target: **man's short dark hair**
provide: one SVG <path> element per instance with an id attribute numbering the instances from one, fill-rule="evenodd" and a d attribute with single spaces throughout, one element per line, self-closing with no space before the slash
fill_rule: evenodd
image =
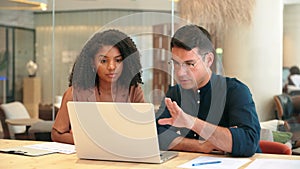
<path id="1" fill-rule="evenodd" d="M 211 41 L 211 36 L 208 31 L 204 28 L 200 26 L 194 25 L 187 25 L 178 29 L 175 33 L 171 40 L 171 48 L 176 47 L 182 48 L 186 50 L 191 50 L 194 48 L 198 48 L 199 50 L 199 54 L 202 54 L 206 52 L 213 52 L 214 50 L 214 48 Z"/>

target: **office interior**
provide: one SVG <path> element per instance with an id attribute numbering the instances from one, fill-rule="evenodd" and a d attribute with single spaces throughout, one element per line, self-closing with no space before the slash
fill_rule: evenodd
<path id="1" fill-rule="evenodd" d="M 80 0 L 33 0 L 39 4 L 20 1 L 1 0 L 0 15 L 0 74 L 1 78 L 0 85 L 0 103 L 18 101 L 24 103 L 24 99 L 34 100 L 34 104 L 28 103 L 27 108 L 40 114 L 42 105 L 49 105 L 50 120 L 53 120 L 61 98 L 68 85 L 68 77 L 75 59 L 85 42 L 97 31 L 112 28 L 117 28 L 128 34 L 133 38 L 142 54 L 141 59 L 143 69 L 143 88 L 146 100 L 158 105 L 169 85 L 173 83 L 169 69 L 164 67 L 160 67 L 157 62 L 167 63 L 170 54 L 168 41 L 176 29 L 182 24 L 191 23 L 201 25 L 207 28 L 212 35 L 215 47 L 218 51 L 218 62 L 217 73 L 231 77 L 235 77 L 245 83 L 251 90 L 256 106 L 260 122 L 276 119 L 274 96 L 281 94 L 287 75 L 286 69 L 295 65 L 300 66 L 300 59 L 297 48 L 300 41 L 299 16 L 300 0 L 241 0 L 234 3 L 229 3 L 228 9 L 231 9 L 230 4 L 237 5 L 236 10 L 224 14 L 216 12 L 217 10 L 205 8 L 208 3 L 202 0 L 153 0 L 149 1 L 143 0 L 94 0 L 90 1 Z M 29 77 L 26 65 L 31 60 L 39 66 L 34 77 Z M 24 82 L 28 79 L 38 79 L 32 82 L 25 87 Z M 40 3 L 45 3 L 46 7 L 41 8 Z M 221 7 L 225 4 L 218 4 L 213 7 Z"/>

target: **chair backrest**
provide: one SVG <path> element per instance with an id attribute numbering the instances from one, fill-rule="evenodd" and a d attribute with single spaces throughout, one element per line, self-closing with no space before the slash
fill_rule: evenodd
<path id="1" fill-rule="evenodd" d="M 5 123 L 6 118 L 3 110 L 0 105 L 0 119 L 2 127 L 3 133 L 3 139 L 10 139 L 10 136 L 8 126 L 6 122 Z"/>
<path id="2" fill-rule="evenodd" d="M 291 96 L 295 96 L 300 95 L 300 89 L 298 90 L 294 90 L 289 92 L 290 97 Z"/>
<path id="3" fill-rule="evenodd" d="M 27 110 L 23 104 L 20 102 L 16 101 L 14 102 L 2 104 L 0 105 L 2 110 L 3 110 L 6 119 L 25 119 L 30 118 L 30 116 Z M 10 138 L 14 138 L 14 134 L 19 133 L 24 133 L 26 130 L 26 126 L 14 126 L 8 125 L 10 136 Z"/>
<path id="4" fill-rule="evenodd" d="M 274 98 L 275 103 L 276 107 L 276 109 L 277 115 L 276 113 L 277 118 L 281 120 L 285 120 L 289 118 L 293 115 L 294 110 L 293 107 L 293 103 L 291 98 L 292 97 L 287 94 L 283 94 L 279 95 L 275 95 Z"/>
<path id="5" fill-rule="evenodd" d="M 265 140 L 260 140 L 259 145 L 262 151 L 262 153 L 273 154 L 282 154 L 291 155 L 292 153 L 292 151 L 290 147 L 282 143 L 269 141 Z"/>
<path id="6" fill-rule="evenodd" d="M 300 113 L 300 95 L 296 95 L 291 97 L 292 99 L 294 111 L 294 114 L 299 115 Z"/>

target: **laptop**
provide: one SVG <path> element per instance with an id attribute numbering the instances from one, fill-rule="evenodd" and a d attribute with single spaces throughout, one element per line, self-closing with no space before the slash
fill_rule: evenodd
<path id="1" fill-rule="evenodd" d="M 128 103 L 106 102 L 68 102 L 67 104 L 76 150 L 78 158 L 83 159 L 105 160 L 114 161 L 139 162 L 148 163 L 162 163 L 178 155 L 178 152 L 170 151 L 161 152 L 159 148 L 155 117 L 154 106 L 150 103 Z"/>

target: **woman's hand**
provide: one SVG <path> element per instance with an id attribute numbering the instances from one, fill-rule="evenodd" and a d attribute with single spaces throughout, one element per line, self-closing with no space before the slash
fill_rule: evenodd
<path id="1" fill-rule="evenodd" d="M 161 125 L 171 125 L 177 127 L 192 129 L 193 126 L 196 119 L 196 118 L 187 114 L 179 107 L 175 101 L 173 101 L 169 98 L 165 98 L 165 103 L 170 113 L 171 117 L 172 118 L 166 118 L 158 120 L 158 123 Z"/>

